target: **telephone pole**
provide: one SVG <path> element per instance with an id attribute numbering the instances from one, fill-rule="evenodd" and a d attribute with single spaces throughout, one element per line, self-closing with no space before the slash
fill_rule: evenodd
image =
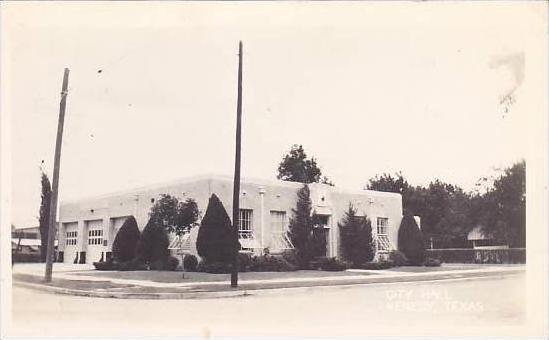
<path id="1" fill-rule="evenodd" d="M 64 120 L 65 113 L 67 92 L 69 73 L 69 69 L 65 67 L 63 78 L 60 105 L 59 116 L 55 150 L 52 189 L 49 217 L 48 237 L 46 258 L 45 281 L 50 283 L 52 279 L 52 273 L 54 246 L 56 230 L 56 219 L 58 195 L 59 177 L 60 161 Z"/>
<path id="2" fill-rule="evenodd" d="M 238 245 L 239 233 L 238 234 L 239 227 L 239 210 L 240 182 L 241 154 L 241 132 L 242 88 L 242 53 L 243 55 L 242 40 L 239 43 L 239 57 L 238 80 L 237 110 L 236 133 L 235 165 L 233 189 L 233 231 L 235 240 Z M 233 255 L 231 278 L 231 287 L 236 288 L 238 285 L 238 246 L 236 246 Z"/>

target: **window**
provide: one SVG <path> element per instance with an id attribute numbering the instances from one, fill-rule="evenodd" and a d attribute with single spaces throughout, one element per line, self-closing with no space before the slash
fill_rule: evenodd
<path id="1" fill-rule="evenodd" d="M 271 232 L 274 234 L 281 234 L 285 232 L 286 230 L 286 212 L 284 211 L 272 211 L 270 212 L 271 220 Z"/>
<path id="2" fill-rule="evenodd" d="M 287 233 L 287 219 L 285 211 L 270 211 L 271 223 L 271 234 L 270 249 L 274 251 L 281 251 L 285 249 L 292 249 L 293 247 L 291 242 Z"/>
<path id="3" fill-rule="evenodd" d="M 88 231 L 88 245 L 102 245 L 103 243 L 103 230 L 101 229 L 93 229 Z"/>
<path id="4" fill-rule="evenodd" d="M 77 243 L 77 231 L 69 231 L 71 232 L 66 232 L 66 245 L 76 245 Z"/>
<path id="5" fill-rule="evenodd" d="M 242 238 L 251 238 L 253 230 L 253 210 L 249 209 L 240 209 L 239 220 L 239 237 Z"/>
<path id="6" fill-rule="evenodd" d="M 377 229 L 376 227 L 377 234 L 376 238 L 377 248 L 378 251 L 388 251 L 392 249 L 393 248 L 387 234 L 388 232 L 389 223 L 388 222 L 388 218 L 384 217 L 378 217 L 377 220 Z"/>
<path id="7" fill-rule="evenodd" d="M 377 220 L 377 234 L 380 235 L 387 235 L 388 223 L 388 218 L 382 217 L 378 217 Z"/>

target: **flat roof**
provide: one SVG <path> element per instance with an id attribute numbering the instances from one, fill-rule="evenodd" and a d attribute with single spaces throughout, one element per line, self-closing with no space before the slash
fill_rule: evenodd
<path id="1" fill-rule="evenodd" d="M 172 180 L 146 185 L 124 190 L 115 191 L 103 194 L 79 198 L 60 201 L 60 205 L 94 200 L 116 196 L 121 196 L 131 194 L 135 194 L 146 191 L 167 187 L 206 180 L 215 180 L 233 182 L 233 177 L 225 175 L 215 174 L 202 175 L 194 176 Z M 310 186 L 320 186 L 332 192 L 350 194 L 364 195 L 365 194 L 376 197 L 401 197 L 399 193 L 377 191 L 364 189 L 365 190 L 347 190 L 321 183 L 309 183 Z M 240 183 L 245 184 L 288 187 L 293 188 L 298 188 L 303 187 L 304 183 L 279 180 L 274 180 L 254 178 L 242 177 Z"/>

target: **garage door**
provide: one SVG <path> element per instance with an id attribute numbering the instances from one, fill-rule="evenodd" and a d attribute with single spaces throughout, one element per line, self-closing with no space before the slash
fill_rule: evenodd
<path id="1" fill-rule="evenodd" d="M 102 220 L 94 220 L 90 221 L 86 221 L 87 228 L 87 244 L 86 259 L 86 263 L 91 264 L 100 261 L 102 253 L 106 251 L 106 247 L 103 246 L 103 238 L 104 232 L 103 227 Z"/>
<path id="2" fill-rule="evenodd" d="M 73 222 L 71 223 L 63 223 L 63 229 L 65 233 L 65 246 L 63 258 L 64 263 L 73 263 L 75 259 L 77 251 L 78 227 L 78 222 Z"/>

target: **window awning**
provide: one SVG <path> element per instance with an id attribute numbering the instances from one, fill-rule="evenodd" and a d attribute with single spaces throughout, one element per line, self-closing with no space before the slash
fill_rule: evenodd
<path id="1" fill-rule="evenodd" d="M 191 251 L 190 233 L 185 233 L 183 234 L 175 237 L 172 241 L 168 247 L 169 250 L 176 250 L 183 253 L 190 253 Z"/>
<path id="2" fill-rule="evenodd" d="M 257 241 L 253 238 L 239 238 L 239 241 L 242 249 L 259 249 L 262 247 L 261 246 L 258 241 Z"/>
<path id="3" fill-rule="evenodd" d="M 331 208 L 324 206 L 317 206 L 313 208 L 313 213 L 317 215 L 332 215 L 332 211 Z"/>

